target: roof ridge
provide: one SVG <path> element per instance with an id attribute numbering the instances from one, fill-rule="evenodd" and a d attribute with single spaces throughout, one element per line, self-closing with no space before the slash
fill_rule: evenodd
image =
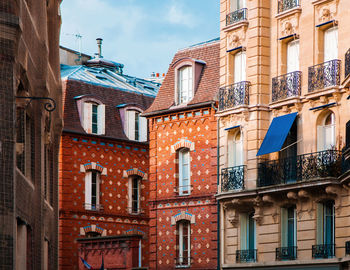
<path id="1" fill-rule="evenodd" d="M 75 69 L 64 77 L 68 79 L 70 79 L 68 78 L 79 70 L 83 68 L 83 66 L 81 65 L 77 66 L 76 68 L 74 66 L 64 65 L 70 67 L 74 67 L 73 69 Z"/>
<path id="2" fill-rule="evenodd" d="M 194 44 L 184 48 L 178 50 L 178 52 L 182 52 L 187 50 L 196 49 L 202 47 L 209 46 L 213 45 L 219 41 L 220 41 L 220 37 L 219 37 L 212 39 L 198 43 Z"/>

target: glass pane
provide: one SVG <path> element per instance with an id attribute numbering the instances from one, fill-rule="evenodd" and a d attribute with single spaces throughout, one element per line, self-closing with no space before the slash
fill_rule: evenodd
<path id="1" fill-rule="evenodd" d="M 295 223 L 295 207 L 289 207 L 288 210 L 288 242 L 288 246 L 295 246 L 295 227 L 294 229 Z"/>
<path id="2" fill-rule="evenodd" d="M 249 239 L 248 245 L 248 249 L 255 249 L 255 220 L 253 219 L 254 213 L 253 213 L 249 215 L 248 226 L 248 241 Z"/>

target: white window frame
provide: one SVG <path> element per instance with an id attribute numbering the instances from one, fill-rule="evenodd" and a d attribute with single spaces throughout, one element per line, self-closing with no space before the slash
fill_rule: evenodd
<path id="1" fill-rule="evenodd" d="M 326 226 L 326 217 L 325 213 L 326 211 L 325 206 L 326 202 L 320 202 L 322 203 L 317 203 L 317 224 L 316 228 L 317 232 L 317 236 L 316 243 L 319 244 L 325 244 L 326 233 L 327 233 L 325 226 Z M 335 209 L 334 202 L 332 202 L 333 206 L 332 213 L 332 220 L 333 218 L 332 225 L 332 241 L 334 245 L 335 243 Z"/>
<path id="2" fill-rule="evenodd" d="M 85 179 L 85 209 L 87 210 L 91 210 L 96 211 L 100 210 L 100 181 L 100 174 L 98 171 L 94 170 L 89 170 L 91 171 L 86 172 Z M 96 177 L 96 195 L 95 193 L 96 199 L 96 203 L 94 206 L 92 203 L 92 198 L 94 194 L 92 194 L 92 181 L 93 173 L 95 173 Z"/>
<path id="3" fill-rule="evenodd" d="M 281 247 L 288 247 L 288 220 L 288 211 L 289 207 L 284 207 L 282 208 L 281 209 Z M 293 246 L 297 246 L 297 227 L 296 229 L 297 223 L 296 212 L 296 208 L 294 205 L 294 218 L 293 223 L 294 223 L 293 227 L 294 233 L 293 231 L 294 237 L 293 242 Z"/>
<path id="4" fill-rule="evenodd" d="M 191 65 L 186 65 L 178 69 L 178 80 L 177 84 L 178 92 L 178 103 L 181 104 L 188 103 L 193 97 L 193 66 Z"/>
<path id="5" fill-rule="evenodd" d="M 95 102 L 91 101 L 87 101 L 83 102 L 83 127 L 86 132 L 92 134 L 100 135 L 105 134 L 105 105 L 103 104 L 99 104 Z M 93 132 L 93 120 L 92 122 L 93 116 L 93 106 L 97 106 L 97 132 Z"/>
<path id="6" fill-rule="evenodd" d="M 131 176 L 129 176 L 128 187 L 128 207 L 129 211 L 127 211 L 131 214 L 137 214 L 141 213 L 141 190 L 141 179 L 139 176 L 133 175 Z M 133 198 L 134 184 L 134 180 L 136 180 L 138 185 L 137 188 L 138 192 L 137 201 L 137 211 L 134 211 L 133 206 L 133 202 L 134 202 Z"/>
<path id="7" fill-rule="evenodd" d="M 179 246 L 178 261 L 179 265 L 187 265 L 189 266 L 191 262 L 191 258 L 190 253 L 191 255 L 191 224 L 189 221 L 185 220 L 180 220 L 178 223 L 178 232 L 179 242 L 178 240 Z M 186 257 L 184 253 L 183 247 L 184 239 L 184 230 L 185 222 L 187 225 L 187 237 L 188 235 L 187 244 L 188 249 L 187 252 L 187 264 L 184 264 L 184 260 Z"/>
<path id="8" fill-rule="evenodd" d="M 190 157 L 190 149 L 186 148 L 183 148 L 178 151 L 179 159 L 179 175 L 178 190 L 178 194 L 181 196 L 190 195 L 191 193 L 191 171 L 190 164 L 191 166 Z M 188 179 L 184 179 L 184 171 L 187 170 L 187 175 Z M 183 163 L 187 160 L 187 164 Z M 188 183 L 186 184 L 183 182 L 187 181 Z M 185 169 L 184 166 L 188 166 Z"/>
<path id="9" fill-rule="evenodd" d="M 133 109 L 128 109 L 130 110 L 126 110 L 126 129 L 127 137 L 131 140 L 133 140 L 143 142 L 147 141 L 148 129 L 148 125 L 147 118 L 140 116 L 141 112 L 141 111 Z M 136 127 L 138 127 L 137 131 Z"/>
<path id="10" fill-rule="evenodd" d="M 249 216 L 252 214 L 250 213 L 241 213 L 240 216 L 240 246 L 241 250 L 247 250 L 249 249 L 248 245 L 249 245 L 251 234 L 250 236 L 249 229 L 249 221 L 250 223 Z M 256 249 L 256 222 L 257 221 L 253 220 L 254 232 L 254 236 L 253 234 L 254 240 L 254 245 L 253 249 Z"/>

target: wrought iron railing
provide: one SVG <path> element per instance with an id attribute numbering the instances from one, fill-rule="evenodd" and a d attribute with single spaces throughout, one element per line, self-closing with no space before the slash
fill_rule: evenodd
<path id="1" fill-rule="evenodd" d="M 182 256 L 184 257 L 178 257 L 174 258 L 175 262 L 174 262 L 177 268 L 186 267 L 190 266 L 193 260 L 193 258 L 192 257 L 188 257 Z"/>
<path id="2" fill-rule="evenodd" d="M 300 96 L 301 92 L 301 72 L 299 71 L 294 71 L 296 72 L 291 72 L 281 76 L 276 77 L 272 79 L 272 100 L 273 102 L 295 96 Z"/>
<path id="3" fill-rule="evenodd" d="M 246 168 L 245 164 L 240 166 L 231 167 L 227 168 L 223 168 L 221 171 L 221 191 L 223 192 L 235 190 L 239 190 L 244 189 L 244 177 Z"/>
<path id="4" fill-rule="evenodd" d="M 232 108 L 239 105 L 248 105 L 249 103 L 249 94 L 250 82 L 246 81 L 242 81 L 234 84 L 219 88 L 219 110 L 223 110 L 227 109 Z"/>
<path id="5" fill-rule="evenodd" d="M 313 245 L 312 248 L 312 257 L 316 259 L 325 258 L 331 258 L 335 256 L 335 244 L 322 244 L 320 245 Z"/>
<path id="6" fill-rule="evenodd" d="M 345 254 L 350 255 L 350 241 L 346 241 L 348 242 L 345 242 Z"/>
<path id="7" fill-rule="evenodd" d="M 276 260 L 295 260 L 297 257 L 297 247 L 295 246 L 290 246 L 286 247 L 282 247 L 276 248 Z"/>
<path id="8" fill-rule="evenodd" d="M 257 258 L 257 249 L 249 249 L 247 250 L 237 250 L 236 253 L 236 261 L 237 263 L 248 262 L 256 262 Z"/>
<path id="9" fill-rule="evenodd" d="M 337 177 L 341 174 L 342 168 L 342 161 L 341 163 L 342 156 L 341 151 L 333 150 L 326 150 L 324 151 L 306 154 L 276 160 L 261 162 L 258 167 L 258 187 L 268 186 L 282 184 L 292 183 L 298 181 L 303 181 L 317 178 L 332 177 Z"/>
<path id="10" fill-rule="evenodd" d="M 350 49 L 346 52 L 345 57 L 345 77 L 347 77 L 350 73 Z"/>
<path id="11" fill-rule="evenodd" d="M 83 206 L 85 210 L 94 211 L 103 211 L 104 209 L 103 205 L 101 204 L 94 204 L 84 203 Z"/>
<path id="12" fill-rule="evenodd" d="M 278 13 L 284 12 L 285 11 L 296 7 L 300 5 L 299 2 L 299 0 L 279 0 L 278 3 Z"/>
<path id="13" fill-rule="evenodd" d="M 340 71 L 341 61 L 336 59 L 335 60 L 331 60 L 308 68 L 308 91 L 311 92 L 333 86 L 336 86 L 340 84 Z"/>
<path id="14" fill-rule="evenodd" d="M 234 11 L 226 15 L 226 26 L 227 26 L 240 21 L 247 20 L 247 8 L 243 8 Z"/>

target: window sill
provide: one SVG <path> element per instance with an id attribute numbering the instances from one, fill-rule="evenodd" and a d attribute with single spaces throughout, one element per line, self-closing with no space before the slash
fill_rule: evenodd
<path id="1" fill-rule="evenodd" d="M 192 266 L 190 265 L 176 265 L 175 267 L 176 269 L 189 268 Z"/>
<path id="2" fill-rule="evenodd" d="M 280 13 L 279 13 L 276 15 L 275 16 L 276 19 L 282 19 L 289 16 L 293 15 L 297 13 L 301 13 L 302 10 L 300 6 L 298 6 L 291 9 L 287 10 L 286 10 Z"/>
<path id="3" fill-rule="evenodd" d="M 225 32 L 228 32 L 236 29 L 242 27 L 247 27 L 249 24 L 248 20 L 244 20 L 237 22 L 227 26 L 226 26 L 221 29 Z"/>

